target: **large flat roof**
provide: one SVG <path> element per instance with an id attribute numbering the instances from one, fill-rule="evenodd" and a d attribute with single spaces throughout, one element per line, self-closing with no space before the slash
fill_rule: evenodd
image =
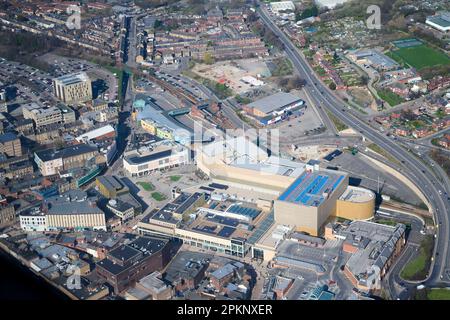
<path id="1" fill-rule="evenodd" d="M 260 110 L 261 112 L 268 113 L 272 112 L 301 100 L 303 100 L 293 94 L 282 92 L 277 93 L 261 99 L 249 104 L 248 107 L 254 108 Z"/>
<path id="2" fill-rule="evenodd" d="M 102 210 L 97 207 L 93 207 L 87 202 L 72 202 L 74 203 L 54 204 L 52 205 L 48 212 L 49 215 L 67 215 L 88 214 L 105 214 Z"/>
<path id="3" fill-rule="evenodd" d="M 60 82 L 65 86 L 75 84 L 80 82 L 84 82 L 89 81 L 89 78 L 86 73 L 82 72 L 78 73 L 76 73 L 72 74 L 64 75 L 55 79 L 55 81 Z"/>
<path id="4" fill-rule="evenodd" d="M 77 141 L 81 141 L 85 140 L 89 141 L 91 140 L 110 133 L 115 132 L 115 129 L 109 123 L 108 125 L 86 132 L 76 138 Z"/>
<path id="5" fill-rule="evenodd" d="M 8 132 L 7 133 L 0 135 L 0 143 L 4 143 L 16 140 L 17 139 L 18 139 L 17 135 L 13 134 L 15 133 Z"/>
<path id="6" fill-rule="evenodd" d="M 100 181 L 99 182 L 109 190 L 113 191 L 122 189 L 124 186 L 123 184 L 117 177 L 113 176 L 100 176 L 96 179 Z"/>
<path id="7" fill-rule="evenodd" d="M 431 16 L 427 17 L 427 21 L 431 22 L 443 28 L 447 28 L 450 27 L 450 12 L 444 12 L 433 16 Z"/>
<path id="8" fill-rule="evenodd" d="M 356 203 L 360 203 L 367 202 L 375 198 L 375 194 L 370 190 L 353 186 L 348 186 L 344 193 L 340 196 L 339 200 L 342 200 Z"/>
<path id="9" fill-rule="evenodd" d="M 285 190 L 278 199 L 279 200 L 306 206 L 312 206 L 316 207 L 320 206 L 327 196 L 323 194 L 330 194 L 340 185 L 347 175 L 344 173 L 340 173 L 336 171 L 326 170 L 321 170 L 319 171 L 305 171 L 300 177 L 296 179 L 294 183 Z"/>
<path id="10" fill-rule="evenodd" d="M 207 156 L 212 158 L 215 157 L 220 158 L 227 164 L 233 163 L 236 164 L 257 163 L 268 158 L 267 152 L 257 145 L 246 136 L 231 137 L 227 136 L 226 138 L 217 140 L 211 143 L 207 144 L 201 146 L 201 152 Z"/>
<path id="11" fill-rule="evenodd" d="M 43 161 L 48 161 L 60 158 L 65 158 L 74 156 L 79 155 L 90 152 L 97 151 L 97 147 L 86 144 L 78 144 L 76 145 L 67 147 L 59 150 L 49 149 L 37 152 L 36 151 L 36 155 Z"/>
<path id="12" fill-rule="evenodd" d="M 305 168 L 305 164 L 275 156 L 270 156 L 264 161 L 254 162 L 248 162 L 242 161 L 242 157 L 241 159 L 236 158 L 230 165 L 236 167 L 257 171 L 263 174 L 274 174 L 282 176 L 295 177 L 293 178 L 300 176 L 304 172 Z"/>
<path id="13" fill-rule="evenodd" d="M 172 154 L 172 150 L 165 150 L 158 152 L 154 153 L 144 156 L 138 156 L 138 155 L 127 157 L 126 160 L 133 164 L 141 164 L 152 161 L 168 157 Z"/>
<path id="14" fill-rule="evenodd" d="M 144 236 L 145 237 L 138 237 L 132 242 L 126 245 L 122 245 L 115 249 L 108 254 L 117 259 L 126 261 L 132 258 L 137 257 L 138 254 L 142 254 L 142 258 L 146 257 L 162 250 L 169 240 Z M 119 274 L 125 270 L 134 266 L 136 264 L 122 266 L 107 258 L 105 258 L 96 264 L 104 268 L 110 272 L 115 275 Z"/>
<path id="15" fill-rule="evenodd" d="M 110 251 L 109 254 L 110 255 L 115 258 L 122 261 L 127 261 L 141 254 L 141 252 L 140 251 L 136 249 L 126 245 L 122 245 L 115 249 Z"/>

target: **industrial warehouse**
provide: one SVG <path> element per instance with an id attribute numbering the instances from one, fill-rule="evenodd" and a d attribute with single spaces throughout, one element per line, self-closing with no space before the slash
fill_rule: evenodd
<path id="1" fill-rule="evenodd" d="M 302 108 L 302 107 L 306 107 L 304 101 L 294 95 L 289 93 L 280 92 L 261 99 L 247 105 L 242 108 L 250 115 L 256 118 L 260 123 L 264 125 L 268 125 L 276 123 L 285 119 L 289 114 L 294 112 Z"/>

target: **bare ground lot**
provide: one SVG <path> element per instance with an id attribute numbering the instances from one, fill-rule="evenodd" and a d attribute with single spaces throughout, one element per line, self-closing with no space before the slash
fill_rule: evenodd
<path id="1" fill-rule="evenodd" d="M 241 81 L 242 77 L 247 76 L 251 76 L 255 77 L 269 75 L 271 74 L 265 62 L 259 59 L 242 59 L 244 60 L 223 61 L 217 62 L 211 65 L 197 63 L 191 71 L 202 77 L 217 82 L 228 85 L 234 93 L 239 94 L 253 89 L 254 87 Z"/>

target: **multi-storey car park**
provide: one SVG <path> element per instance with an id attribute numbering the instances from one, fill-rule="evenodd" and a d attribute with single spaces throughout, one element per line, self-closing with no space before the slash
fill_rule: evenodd
<path id="1" fill-rule="evenodd" d="M 306 108 L 304 101 L 298 97 L 294 95 L 289 93 L 280 92 L 250 103 L 242 108 L 249 114 L 253 116 L 263 125 L 268 125 L 276 123 L 283 120 L 290 114 L 302 108 Z"/>

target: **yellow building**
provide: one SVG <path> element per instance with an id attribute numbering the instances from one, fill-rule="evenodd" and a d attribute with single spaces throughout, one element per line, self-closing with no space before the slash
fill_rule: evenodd
<path id="1" fill-rule="evenodd" d="M 96 202 L 89 199 L 86 192 L 79 190 L 72 190 L 60 196 L 56 196 L 46 199 L 44 205 L 44 211 L 46 218 L 47 229 L 50 230 L 73 229 L 81 229 L 106 230 L 106 224 L 105 213 L 97 207 Z"/>
<path id="2" fill-rule="evenodd" d="M 291 227 L 298 231 L 306 232 L 314 236 L 318 236 L 323 233 L 323 228 L 330 217 L 339 217 L 351 220 L 365 220 L 370 219 L 374 216 L 375 200 L 375 196 L 373 192 L 369 190 L 357 187 L 348 186 L 348 174 L 337 171 L 324 169 L 307 171 L 296 180 L 274 203 L 274 207 L 275 221 L 280 224 L 286 225 Z"/>
<path id="3" fill-rule="evenodd" d="M 156 135 L 157 128 L 155 123 L 153 121 L 146 119 L 142 119 L 140 123 L 141 123 L 141 126 L 144 130 L 153 135 Z"/>
<path id="4" fill-rule="evenodd" d="M 97 230 L 106 230 L 106 225 L 105 214 L 101 211 L 97 211 L 92 213 L 78 214 L 74 213 L 62 214 L 47 214 L 47 222 L 49 230 L 62 229 L 82 229 L 87 228 Z"/>
<path id="5" fill-rule="evenodd" d="M 371 191 L 367 189 L 352 186 L 348 186 L 344 193 L 341 195 L 337 201 L 335 216 L 351 220 L 367 220 L 373 218 L 375 210 L 375 194 Z"/>
<path id="6" fill-rule="evenodd" d="M 174 140 L 174 136 L 173 135 L 172 130 L 169 129 L 163 126 L 158 125 L 157 123 L 151 120 L 147 119 L 142 119 L 140 123 L 142 128 L 149 133 L 158 137 L 162 139 L 173 140 Z"/>
<path id="7" fill-rule="evenodd" d="M 101 176 L 96 178 L 96 185 L 98 188 L 100 193 L 104 196 L 109 199 L 113 199 L 122 194 L 126 194 L 129 193 L 129 188 L 122 183 L 117 177 L 113 176 Z"/>
<path id="8" fill-rule="evenodd" d="M 157 127 L 156 132 L 156 136 L 162 139 L 173 140 L 174 140 L 174 137 L 172 131 L 166 128 L 162 127 Z"/>
<path id="9" fill-rule="evenodd" d="M 336 201 L 348 186 L 348 176 L 346 173 L 332 170 L 308 170 L 303 173 L 295 182 L 288 187 L 274 203 L 274 207 L 275 221 L 280 224 L 286 225 L 296 229 L 298 231 L 303 231 L 315 236 L 319 235 L 322 227 L 328 219 L 336 210 Z"/>

